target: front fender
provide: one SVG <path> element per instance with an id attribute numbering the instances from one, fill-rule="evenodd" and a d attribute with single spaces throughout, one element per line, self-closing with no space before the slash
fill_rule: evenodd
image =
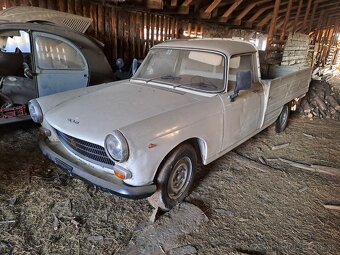
<path id="1" fill-rule="evenodd" d="M 136 186 L 149 184 L 153 182 L 158 169 L 164 158 L 175 148 L 180 144 L 192 138 L 199 139 L 201 146 L 205 150 L 201 150 L 201 155 L 203 163 L 207 163 L 207 159 L 220 152 L 223 132 L 223 120 L 220 102 L 218 97 L 203 102 L 199 102 L 199 107 L 193 105 L 179 111 L 163 114 L 135 124 L 131 125 L 120 130 L 124 135 L 128 141 L 130 152 L 129 160 L 120 165 L 132 171 L 132 178 L 125 181 L 128 184 Z"/>

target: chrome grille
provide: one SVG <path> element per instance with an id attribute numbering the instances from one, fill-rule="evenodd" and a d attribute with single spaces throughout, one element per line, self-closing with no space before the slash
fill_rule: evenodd
<path id="1" fill-rule="evenodd" d="M 97 164 L 99 163 L 104 164 L 109 166 L 113 166 L 114 162 L 108 157 L 105 151 L 104 147 L 70 136 L 57 130 L 56 129 L 57 136 L 58 134 L 59 139 L 64 145 L 67 148 L 72 151 L 76 155 L 89 161 Z"/>

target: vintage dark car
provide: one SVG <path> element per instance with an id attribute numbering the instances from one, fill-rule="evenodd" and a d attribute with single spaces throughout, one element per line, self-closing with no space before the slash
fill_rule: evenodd
<path id="1" fill-rule="evenodd" d="M 92 38 L 81 33 L 62 26 L 52 24 L 3 22 L 0 26 L 0 124 L 15 122 L 30 119 L 27 107 L 28 101 L 35 98 L 69 90 L 80 88 L 112 81 L 114 78 L 112 70 L 103 52 L 101 43 Z"/>

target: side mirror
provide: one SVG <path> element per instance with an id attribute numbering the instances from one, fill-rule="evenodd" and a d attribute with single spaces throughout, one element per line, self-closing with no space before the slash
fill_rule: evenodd
<path id="1" fill-rule="evenodd" d="M 233 94 L 229 96 L 231 102 L 233 102 L 238 95 L 240 90 L 247 90 L 251 88 L 252 82 L 251 71 L 249 70 L 245 71 L 238 71 L 236 75 L 236 86 Z"/>

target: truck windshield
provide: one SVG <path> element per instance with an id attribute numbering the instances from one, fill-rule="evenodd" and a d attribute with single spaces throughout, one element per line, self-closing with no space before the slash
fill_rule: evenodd
<path id="1" fill-rule="evenodd" d="M 189 89 L 206 92 L 219 92 L 224 89 L 225 69 L 225 65 L 223 56 L 216 53 L 182 49 L 173 49 L 160 48 L 151 50 L 133 79 L 143 80 L 147 82 L 151 81 L 169 85 L 175 87 L 183 87 Z"/>

